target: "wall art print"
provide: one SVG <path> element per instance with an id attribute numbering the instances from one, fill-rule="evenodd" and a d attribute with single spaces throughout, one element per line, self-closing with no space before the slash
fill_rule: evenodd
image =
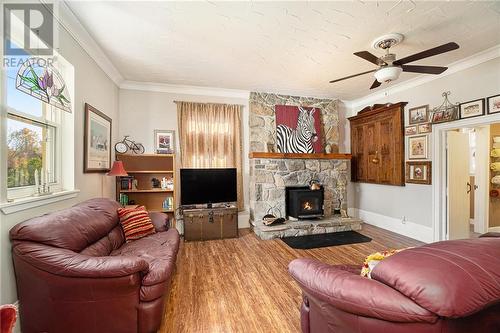
<path id="1" fill-rule="evenodd" d="M 275 105 L 276 129 L 276 144 L 277 152 L 282 153 L 320 153 L 324 150 L 322 148 L 320 115 L 321 111 L 318 108 L 297 106 L 281 105 Z"/>
<path id="2" fill-rule="evenodd" d="M 341 124 L 339 113 L 341 108 L 339 100 L 287 95 L 282 95 L 273 93 L 257 92 L 251 92 L 249 100 L 249 152 L 277 152 L 276 141 L 276 105 L 297 106 L 311 108 L 315 108 L 320 111 L 322 148 L 326 151 L 333 153 L 339 152 L 339 145 L 341 137 L 339 129 Z"/>
<path id="3" fill-rule="evenodd" d="M 105 172 L 109 171 L 111 163 L 111 148 L 110 144 L 112 135 L 112 119 L 87 103 L 85 103 L 85 117 L 84 140 L 84 173 L 99 172 Z"/>
<path id="4" fill-rule="evenodd" d="M 419 136 L 413 136 L 408 138 L 408 145 L 409 149 L 408 156 L 409 159 L 427 159 L 428 157 L 428 136 L 426 135 L 421 135 Z"/>
<path id="5" fill-rule="evenodd" d="M 500 94 L 492 96 L 491 96 L 487 98 L 488 112 L 488 114 L 496 113 L 500 112 Z"/>

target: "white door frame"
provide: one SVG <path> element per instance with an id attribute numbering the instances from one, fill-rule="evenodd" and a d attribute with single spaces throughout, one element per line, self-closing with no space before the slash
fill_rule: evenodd
<path id="1" fill-rule="evenodd" d="M 446 205 L 446 151 L 445 147 L 446 139 L 446 132 L 450 130 L 466 127 L 475 127 L 488 125 L 492 123 L 500 122 L 500 113 L 489 115 L 433 125 L 432 140 L 432 154 L 433 160 L 432 171 L 432 208 L 434 241 L 445 240 L 447 232 L 446 227 Z"/>

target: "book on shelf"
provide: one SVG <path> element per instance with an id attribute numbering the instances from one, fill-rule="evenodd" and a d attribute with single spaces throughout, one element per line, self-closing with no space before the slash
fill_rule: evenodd
<path id="1" fill-rule="evenodd" d="M 120 193 L 119 197 L 119 201 L 122 206 L 128 205 L 129 199 L 127 194 L 121 193 Z"/>
<path id="2" fill-rule="evenodd" d="M 165 210 L 173 210 L 173 197 L 167 197 L 163 202 L 162 204 L 162 208 Z"/>
<path id="3" fill-rule="evenodd" d="M 130 176 L 126 176 L 128 177 L 121 177 L 120 182 L 120 186 L 121 190 L 130 190 L 134 187 L 133 186 L 134 177 Z"/>

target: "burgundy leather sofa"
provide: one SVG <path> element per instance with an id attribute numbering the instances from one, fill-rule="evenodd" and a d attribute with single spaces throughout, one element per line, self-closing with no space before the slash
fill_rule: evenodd
<path id="1" fill-rule="evenodd" d="M 469 333 L 473 332 L 488 333 L 500 332 L 500 238 L 492 236 L 476 239 L 439 242 L 403 251 L 383 260 L 372 270 L 371 279 L 359 276 L 360 268 L 351 266 L 331 266 L 312 259 L 298 259 L 291 262 L 288 269 L 303 291 L 303 302 L 301 308 L 301 320 L 302 332 L 383 333 L 403 332 L 420 333 Z"/>
<path id="2" fill-rule="evenodd" d="M 159 328 L 163 314 L 165 299 L 169 290 L 179 246 L 179 233 L 174 229 L 166 229 L 166 215 L 159 213 L 150 213 L 157 233 L 126 244 L 117 214 L 118 203 L 108 199 L 99 198 L 86 201 L 71 208 L 32 219 L 16 225 L 10 232 L 20 311 L 21 328 L 23 333 L 40 332 L 60 333 L 81 332 L 89 333 L 100 332 L 154 332 Z"/>

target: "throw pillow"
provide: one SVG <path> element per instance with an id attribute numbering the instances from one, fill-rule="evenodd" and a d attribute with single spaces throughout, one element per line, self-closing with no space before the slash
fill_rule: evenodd
<path id="1" fill-rule="evenodd" d="M 371 278 L 371 272 L 378 263 L 386 258 L 404 250 L 409 248 L 405 248 L 401 249 L 387 250 L 385 251 L 373 253 L 366 257 L 361 272 L 361 276 Z"/>
<path id="2" fill-rule="evenodd" d="M 128 242 L 139 239 L 148 235 L 155 233 L 155 229 L 149 216 L 148 212 L 146 211 L 144 205 L 136 208 L 118 208 L 118 215 L 120 219 L 120 223 L 124 232 L 126 242 Z"/>

